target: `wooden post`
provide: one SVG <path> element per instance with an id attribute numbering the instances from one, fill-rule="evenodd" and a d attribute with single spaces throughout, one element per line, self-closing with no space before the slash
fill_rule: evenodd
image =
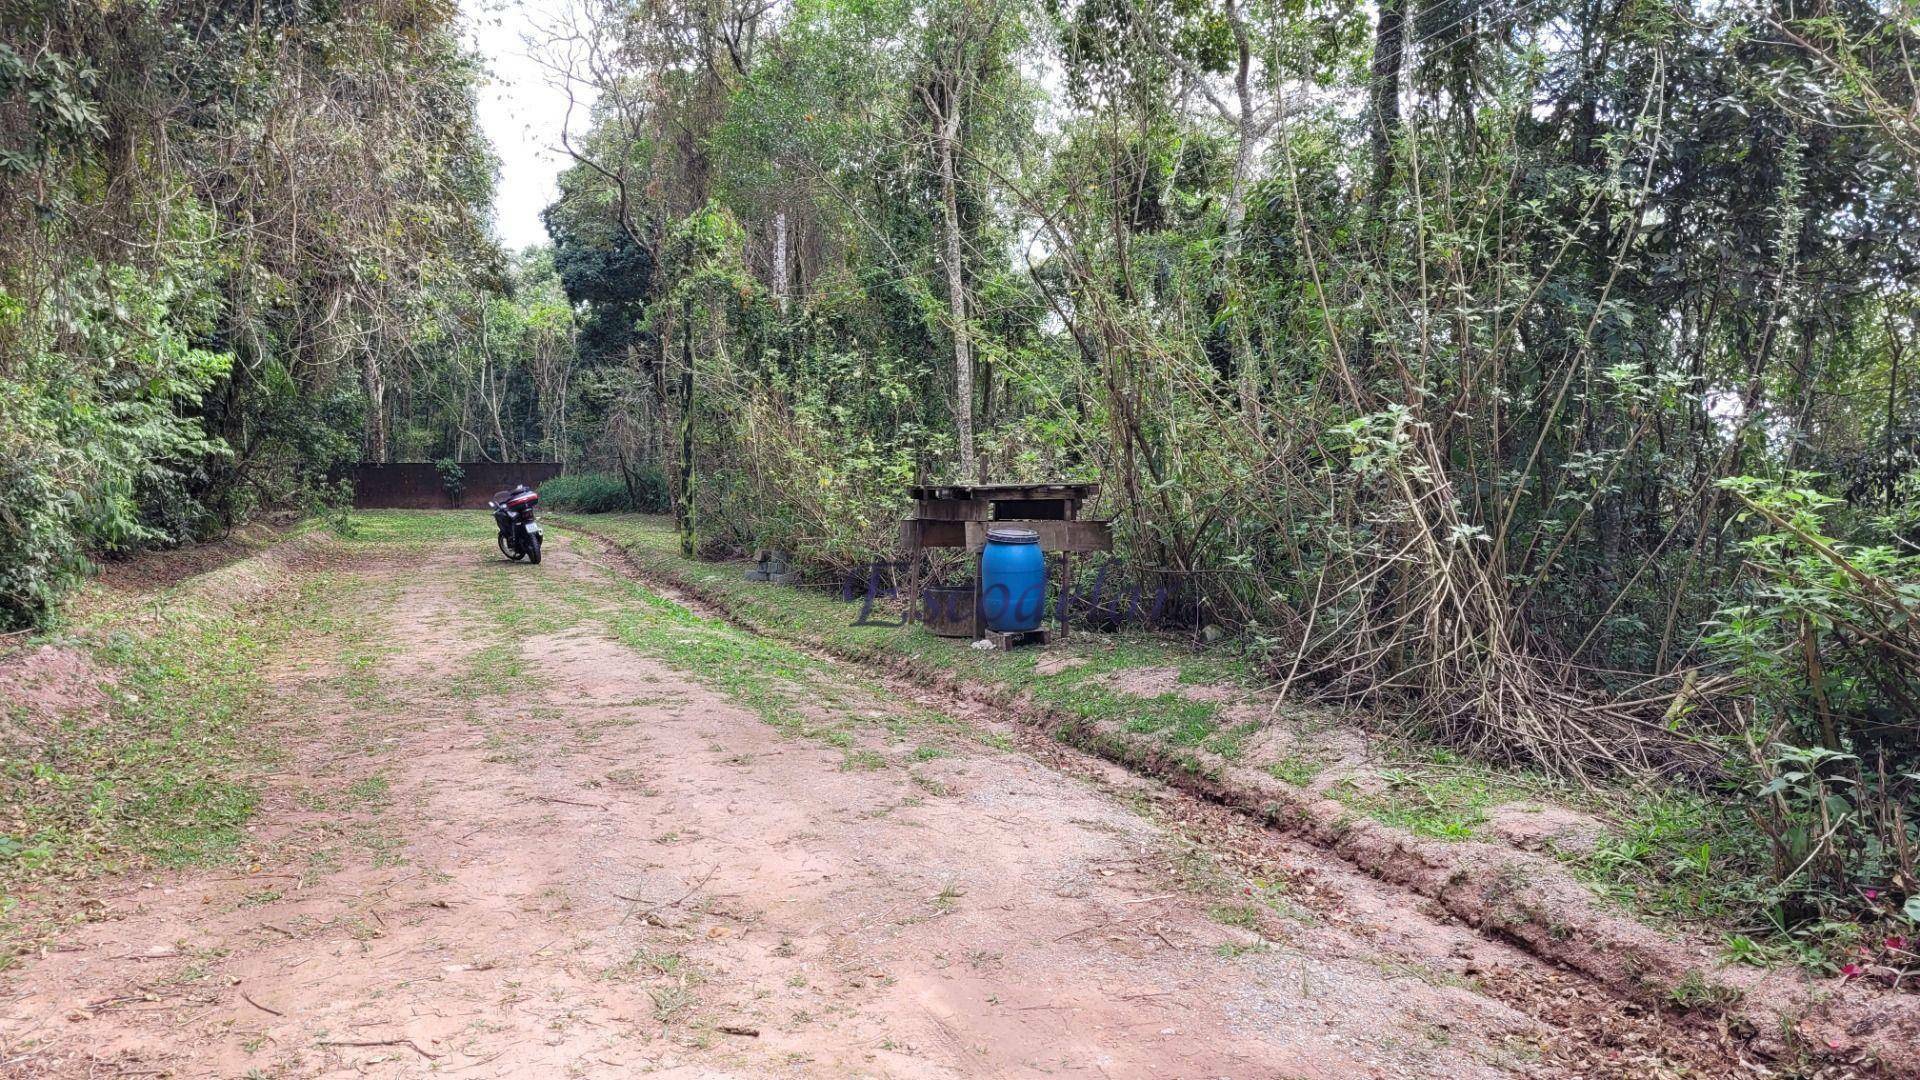
<path id="1" fill-rule="evenodd" d="M 920 552 L 916 549 L 910 549 L 907 553 L 908 574 L 907 591 L 907 609 L 905 615 L 905 624 L 910 626 L 918 620 L 920 609 Z"/>
<path id="2" fill-rule="evenodd" d="M 1069 632 L 1069 619 L 1070 591 L 1073 579 L 1074 552 L 1060 552 L 1061 575 L 1056 608 L 1056 616 L 1061 637 L 1065 638 Z"/>
<path id="3" fill-rule="evenodd" d="M 972 616 L 972 640 L 978 641 L 985 636 L 984 605 L 984 547 L 976 556 L 974 598 Z"/>

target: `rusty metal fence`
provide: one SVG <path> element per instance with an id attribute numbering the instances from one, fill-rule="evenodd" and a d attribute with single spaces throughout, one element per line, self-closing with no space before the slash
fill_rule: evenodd
<path id="1" fill-rule="evenodd" d="M 426 509 L 485 508 L 489 495 L 522 483 L 535 487 L 562 472 L 561 464 L 550 462 L 503 463 L 487 462 L 462 462 L 457 500 L 435 463 L 359 464 L 345 472 L 353 485 L 355 509 Z"/>

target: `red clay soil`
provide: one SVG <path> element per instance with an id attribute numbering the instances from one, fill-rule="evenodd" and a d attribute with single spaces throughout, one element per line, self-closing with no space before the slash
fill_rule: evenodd
<path id="1" fill-rule="evenodd" d="M 1494 813 L 1496 843 L 1426 841 L 1355 815 L 1346 805 L 1197 749 L 1174 756 L 1158 741 L 1043 708 L 1000 687 L 959 680 L 940 669 L 889 672 L 899 693 L 924 695 L 952 707 L 1021 718 L 1028 727 L 1213 805 L 1223 807 L 1320 853 L 1320 858 L 1424 899 L 1433 911 L 1587 979 L 1589 993 L 1601 992 L 1639 1012 L 1660 1012 L 1675 1026 L 1740 1047 L 1750 1066 L 1793 1076 L 1920 1076 L 1920 1001 L 1910 992 L 1888 992 L 1867 984 L 1814 979 L 1789 966 L 1762 969 L 1724 964 L 1717 942 L 1655 931 L 1600 900 L 1541 848 L 1540 830 L 1557 831 L 1567 843 L 1589 842 L 1592 824 L 1565 808 L 1524 807 L 1546 818 L 1523 827 Z M 1112 677 L 1116 690 L 1205 696 L 1214 688 L 1179 685 L 1174 669 L 1151 668 Z M 690 601 L 719 611 L 723 602 L 692 585 Z M 653 576 L 633 560 L 621 560 L 636 577 Z"/>
<path id="2" fill-rule="evenodd" d="M 103 882 L 98 916 L 0 979 L 0 1075 L 25 1078 L 102 1076 L 819 1077 L 1650 1077 L 1771 1075 L 1730 1040 L 1683 1029 L 1465 925 L 1423 896 L 1358 873 L 1322 850 L 1054 743 L 979 708 L 943 724 L 917 702 L 888 698 L 849 670 L 833 694 L 795 690 L 772 717 L 852 721 L 835 740 L 799 738 L 711 684 L 623 643 L 608 623 L 623 594 L 596 552 L 560 536 L 543 567 L 506 566 L 462 543 L 356 558 L 358 592 L 273 670 L 261 728 L 287 755 L 266 783 L 249 864 Z M 572 614 L 516 642 L 497 634 L 499 607 Z"/>

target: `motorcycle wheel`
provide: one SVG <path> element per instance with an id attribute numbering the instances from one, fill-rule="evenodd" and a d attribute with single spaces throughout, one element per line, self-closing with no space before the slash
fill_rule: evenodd
<path id="1" fill-rule="evenodd" d="M 529 536 L 529 543 L 528 558 L 531 565 L 539 565 L 542 557 L 542 536 L 536 533 Z"/>
<path id="2" fill-rule="evenodd" d="M 510 561 L 518 561 L 523 557 L 523 553 L 511 547 L 508 538 L 503 535 L 497 538 L 497 543 L 502 555 Z"/>

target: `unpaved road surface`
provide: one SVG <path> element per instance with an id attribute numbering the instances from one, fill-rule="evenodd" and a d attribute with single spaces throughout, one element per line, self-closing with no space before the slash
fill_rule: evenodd
<path id="1" fill-rule="evenodd" d="M 848 670 L 696 616 L 631 584 L 588 539 L 558 536 L 545 566 L 506 566 L 473 538 L 357 546 L 302 647 L 275 667 L 260 725 L 286 751 L 266 785 L 248 863 L 110 883 L 101 916 L 7 977 L 0 1010 L 8 1056 L 0 1073 L 16 1076 L 903 1077 L 1457 1077 L 1570 1074 L 1563 1029 L 1484 990 L 1475 972 L 1510 970 L 1524 961 L 1405 902 L 1355 893 L 1331 919 L 1292 901 L 1289 882 L 1249 878 L 1216 859 L 1145 801 L 1021 748 L 1003 729 L 940 715 Z"/>

